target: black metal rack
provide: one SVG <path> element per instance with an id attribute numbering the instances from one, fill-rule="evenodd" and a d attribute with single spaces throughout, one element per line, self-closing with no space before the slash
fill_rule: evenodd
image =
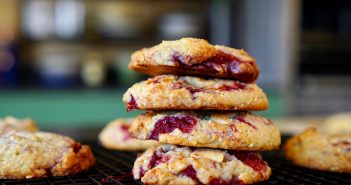
<path id="1" fill-rule="evenodd" d="M 54 177 L 42 179 L 18 180 L 0 180 L 0 184 L 5 185 L 47 185 L 45 184 L 54 185 L 88 185 L 93 184 L 102 185 L 108 185 L 115 184 L 122 185 L 143 184 L 139 181 L 137 181 L 128 175 L 131 171 L 132 166 L 137 154 L 129 152 L 122 152 L 107 150 L 97 145 L 91 145 L 97 161 L 96 166 L 91 170 L 89 172 L 73 176 L 61 177 Z M 295 166 L 288 161 L 284 159 L 282 151 L 263 152 L 263 158 L 268 162 L 272 169 L 272 177 L 267 181 L 258 184 L 271 185 L 293 184 L 296 185 L 316 185 L 351 184 L 351 175 L 318 171 Z M 107 178 L 111 176 L 118 177 L 116 178 Z M 123 176 L 125 178 L 117 178 Z"/>

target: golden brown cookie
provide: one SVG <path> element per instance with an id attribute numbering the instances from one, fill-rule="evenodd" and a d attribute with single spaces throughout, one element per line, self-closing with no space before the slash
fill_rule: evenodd
<path id="1" fill-rule="evenodd" d="M 0 117 L 0 135 L 1 135 L 10 131 L 37 131 L 38 129 L 36 126 L 35 122 L 31 119 L 27 118 L 28 119 L 18 119 L 14 117 L 10 116 L 8 116 L 2 119 Z"/>
<path id="2" fill-rule="evenodd" d="M 136 71 L 155 76 L 156 75 L 170 74 L 203 76 L 210 77 L 235 79 L 244 82 L 254 82 L 257 78 L 259 74 L 259 69 L 254 58 L 247 54 L 244 50 L 240 50 L 223 46 L 213 46 L 203 39 L 189 38 L 184 38 L 174 41 L 164 41 L 160 44 L 150 48 L 145 48 L 135 52 L 132 55 L 131 63 L 129 64 L 129 68 Z"/>
<path id="3" fill-rule="evenodd" d="M 149 139 L 158 141 L 162 143 L 175 144 L 187 146 L 200 147 L 218 148 L 236 150 L 245 150 L 249 151 L 260 150 L 270 150 L 279 148 L 280 142 L 280 134 L 278 129 L 273 125 L 271 121 L 263 117 L 247 112 L 217 112 L 201 111 L 196 112 L 192 111 L 176 112 L 153 112 L 149 111 L 137 117 L 130 129 L 130 132 L 137 138 L 144 140 Z"/>
<path id="4" fill-rule="evenodd" d="M 195 77 L 185 76 L 182 77 L 173 75 L 160 75 L 135 84 L 123 95 L 123 100 L 126 105 L 128 110 L 138 109 L 155 110 L 188 110 L 188 109 L 203 110 L 264 110 L 268 108 L 268 101 L 263 91 L 255 84 L 244 83 L 232 80 L 214 79 L 208 79 Z"/>
<path id="5" fill-rule="evenodd" d="M 142 182 L 146 184 L 169 185 L 192 185 L 215 184 L 250 184 L 268 179 L 271 173 L 271 169 L 266 162 L 262 160 L 260 155 L 254 152 L 238 151 L 231 151 L 212 149 L 198 148 L 194 148 L 172 145 L 159 145 L 146 150 L 143 154 L 136 159 L 133 169 L 133 175 L 135 179 L 141 179 Z"/>
<path id="6" fill-rule="evenodd" d="M 128 130 L 134 119 L 132 118 L 127 118 L 125 119 L 117 119 L 111 122 L 103 129 L 99 135 L 99 139 L 102 145 L 105 147 L 110 149 L 123 150 L 131 151 L 136 150 L 144 150 L 158 143 L 159 142 L 153 141 L 143 141 L 132 137 Z"/>
<path id="7" fill-rule="evenodd" d="M 86 171 L 94 165 L 95 161 L 90 147 L 86 145 L 82 145 L 68 137 L 56 134 L 43 132 L 10 132 L 0 136 L 0 179 L 20 179 L 39 178 L 51 176 L 59 176 L 72 175 L 81 172 Z"/>
<path id="8" fill-rule="evenodd" d="M 294 164 L 314 169 L 337 172 L 351 173 L 351 134 L 343 134 L 331 135 L 318 132 L 315 128 L 308 128 L 302 133 L 295 136 L 287 141 L 284 147 L 285 153 L 286 158 L 292 161 Z"/>

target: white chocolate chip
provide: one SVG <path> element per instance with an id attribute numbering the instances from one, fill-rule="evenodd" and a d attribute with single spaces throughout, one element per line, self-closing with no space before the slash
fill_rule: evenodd
<path id="1" fill-rule="evenodd" d="M 192 159 L 193 158 L 199 158 L 203 157 L 213 160 L 217 162 L 221 162 L 223 161 L 225 156 L 224 152 L 220 151 L 213 150 L 209 149 L 199 149 L 195 151 L 191 154 Z"/>

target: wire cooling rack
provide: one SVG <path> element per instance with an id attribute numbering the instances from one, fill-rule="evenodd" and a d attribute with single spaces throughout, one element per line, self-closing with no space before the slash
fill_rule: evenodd
<path id="1" fill-rule="evenodd" d="M 123 185 L 137 185 L 142 183 L 133 179 L 130 174 L 132 166 L 137 154 L 129 152 L 120 152 L 107 150 L 95 144 L 91 145 L 95 156 L 97 160 L 97 164 L 93 169 L 86 173 L 72 176 L 60 177 L 54 177 L 42 179 L 20 180 L 0 180 L 0 184 L 7 185 L 47 185 L 45 184 L 54 185 L 88 185 L 93 184 L 102 185 L 110 185 L 114 184 Z M 263 152 L 263 158 L 268 162 L 272 169 L 272 177 L 267 181 L 259 183 L 259 185 L 283 185 L 287 184 L 296 185 L 323 185 L 346 184 L 351 185 L 351 175 L 347 174 L 343 174 L 317 171 L 295 166 L 284 159 L 282 151 Z M 112 176 L 115 178 L 107 178 Z"/>

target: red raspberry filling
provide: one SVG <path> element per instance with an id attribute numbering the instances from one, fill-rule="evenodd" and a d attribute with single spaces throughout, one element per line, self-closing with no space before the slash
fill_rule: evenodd
<path id="1" fill-rule="evenodd" d="M 162 162 L 162 155 L 159 155 L 155 152 L 152 156 L 149 162 L 148 167 L 150 169 L 156 166 Z"/>
<path id="2" fill-rule="evenodd" d="M 243 89 L 247 86 L 243 83 L 237 82 L 239 81 L 235 81 L 230 85 L 225 85 L 227 84 L 222 85 L 216 89 L 218 89 L 224 91 L 236 90 Z"/>
<path id="3" fill-rule="evenodd" d="M 183 81 L 174 83 L 172 87 L 175 89 L 178 89 L 185 88 L 192 94 L 198 93 L 199 92 L 203 92 L 211 90 L 219 90 L 226 91 L 237 90 L 246 88 L 246 84 L 242 83 L 238 81 L 233 81 L 230 85 L 224 84 L 218 87 L 212 87 L 214 88 L 209 87 L 195 88 L 191 86 L 187 82 Z"/>
<path id="4" fill-rule="evenodd" d="M 171 86 L 175 89 L 179 89 L 184 88 L 187 90 L 193 95 L 199 92 L 210 92 L 214 90 L 229 91 L 233 90 L 237 90 L 246 88 L 246 84 L 237 81 L 233 81 L 231 85 L 224 84 L 218 87 L 212 87 L 214 88 L 209 87 L 195 88 L 193 87 L 185 81 L 180 79 L 181 81 L 174 84 Z M 193 96 L 192 95 L 192 99 L 194 99 L 197 97 Z"/>
<path id="5" fill-rule="evenodd" d="M 194 117 L 186 115 L 178 115 L 176 116 L 166 116 L 158 120 L 155 124 L 154 128 L 151 133 L 149 137 L 149 139 L 158 140 L 160 134 L 167 133 L 169 133 L 176 129 L 180 130 L 184 133 L 190 133 L 193 129 L 197 123 L 197 119 Z"/>
<path id="6" fill-rule="evenodd" d="M 223 71 L 233 78 L 240 79 L 241 81 L 248 82 L 252 82 L 256 79 L 258 74 L 256 73 L 253 74 L 250 72 L 243 71 L 241 68 L 241 64 L 247 63 L 242 61 L 232 55 L 219 51 L 216 56 L 210 58 L 200 63 L 192 64 L 188 64 L 187 61 L 191 61 L 191 57 L 185 57 L 185 58 L 176 53 L 173 56 L 173 61 L 178 64 L 178 66 L 187 70 L 195 70 L 199 71 L 203 73 L 217 73 L 221 71 Z M 252 65 L 251 63 L 248 64 Z"/>
<path id="7" fill-rule="evenodd" d="M 152 79 L 148 79 L 146 83 L 149 84 L 156 84 L 160 83 L 160 81 L 157 77 L 156 79 L 154 78 Z"/>
<path id="8" fill-rule="evenodd" d="M 254 170 L 259 172 L 266 169 L 267 168 L 267 164 L 262 160 L 258 154 L 254 152 L 238 151 L 233 151 L 229 152 L 232 153 L 238 159 L 246 165 L 250 166 Z"/>
<path id="9" fill-rule="evenodd" d="M 198 179 L 196 175 L 196 170 L 192 167 L 194 166 L 189 165 L 179 173 L 179 175 L 184 176 L 186 176 L 190 178 L 195 181 L 196 185 L 203 185 L 199 179 Z M 240 180 L 236 178 L 233 178 L 229 181 L 224 181 L 220 178 L 214 178 L 210 180 L 209 184 L 212 185 L 244 185 L 243 181 Z"/>
<path id="10" fill-rule="evenodd" d="M 140 178 L 144 176 L 146 172 L 142 167 L 139 167 L 139 176 Z"/>
<path id="11" fill-rule="evenodd" d="M 257 129 L 257 127 L 252 124 L 245 119 L 242 115 L 237 115 L 232 118 L 235 119 L 241 122 L 242 123 L 244 123 L 255 129 Z"/>
<path id="12" fill-rule="evenodd" d="M 138 106 L 132 94 L 131 97 L 131 98 L 127 104 L 127 110 L 128 112 L 135 109 L 138 109 Z"/>
<path id="13" fill-rule="evenodd" d="M 347 141 L 342 141 L 340 142 L 331 144 L 334 146 L 338 147 L 342 147 L 345 151 L 350 152 L 351 150 L 351 143 Z"/>
<path id="14" fill-rule="evenodd" d="M 146 172 L 150 169 L 151 169 L 160 164 L 161 163 L 163 163 L 169 160 L 170 158 L 169 156 L 165 155 L 162 154 L 166 153 L 162 150 L 158 151 L 160 152 L 155 152 L 151 157 L 151 158 L 147 167 L 148 167 L 148 170 L 146 170 L 145 170 L 141 167 L 139 167 L 139 176 L 140 178 L 144 176 Z"/>
<path id="15" fill-rule="evenodd" d="M 124 133 L 123 141 L 126 141 L 132 138 L 132 137 L 128 130 L 129 130 L 129 125 L 121 125 L 120 129 L 121 127 L 121 129 Z"/>
<path id="16" fill-rule="evenodd" d="M 264 120 L 264 124 L 267 125 L 273 125 L 273 123 L 270 119 L 266 118 Z"/>
<path id="17" fill-rule="evenodd" d="M 196 185 L 203 185 L 197 177 L 196 174 L 196 170 L 191 166 L 193 165 L 190 165 L 188 166 L 179 173 L 179 175 L 184 176 L 186 176 L 190 178 L 196 182 Z"/>
<path id="18" fill-rule="evenodd" d="M 194 88 L 189 86 L 190 87 L 185 87 L 192 95 L 199 92 L 203 91 L 203 90 L 198 88 Z"/>
<path id="19" fill-rule="evenodd" d="M 238 129 L 237 129 L 235 124 L 229 124 L 230 129 L 234 132 L 238 132 Z"/>
<path id="20" fill-rule="evenodd" d="M 192 96 L 193 101 L 196 97 L 193 95 L 199 92 L 203 92 L 204 90 L 201 88 L 195 88 L 191 86 L 189 86 L 189 84 L 187 82 L 183 81 L 179 82 L 178 82 L 172 85 L 173 88 L 175 89 L 179 89 L 184 88 L 190 92 Z"/>

